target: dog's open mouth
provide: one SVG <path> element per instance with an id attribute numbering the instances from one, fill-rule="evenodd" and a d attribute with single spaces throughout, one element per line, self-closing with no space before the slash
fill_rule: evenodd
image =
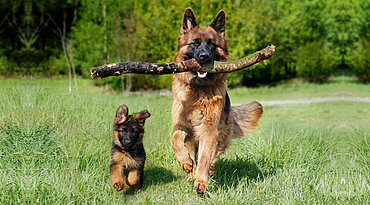
<path id="1" fill-rule="evenodd" d="M 206 77 L 207 73 L 208 72 L 197 72 L 197 76 L 200 78 L 202 78 Z"/>

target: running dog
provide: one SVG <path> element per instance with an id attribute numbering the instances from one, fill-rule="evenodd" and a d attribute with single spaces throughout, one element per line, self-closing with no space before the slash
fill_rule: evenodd
<path id="1" fill-rule="evenodd" d="M 182 168 L 194 179 L 194 187 L 198 194 L 203 194 L 208 188 L 208 177 L 210 169 L 214 166 L 217 157 L 222 154 L 230 143 L 231 139 L 237 137 L 248 134 L 258 125 L 258 121 L 262 114 L 262 107 L 259 103 L 254 101 L 238 106 L 231 106 L 230 100 L 227 93 L 226 74 L 221 73 L 191 72 L 175 73 L 172 78 L 173 103 L 172 107 L 173 133 L 172 145 L 177 159 Z M 214 61 L 227 61 L 229 57 L 229 53 L 227 48 L 228 42 L 225 37 L 225 13 L 222 9 L 216 16 L 207 28 L 200 28 L 198 23 L 192 10 L 189 7 L 185 12 L 178 41 L 178 49 L 175 57 L 175 61 L 182 61 L 194 58 L 202 65 L 208 64 Z"/>

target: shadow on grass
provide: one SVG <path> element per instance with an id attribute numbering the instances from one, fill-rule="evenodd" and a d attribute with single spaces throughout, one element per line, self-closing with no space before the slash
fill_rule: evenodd
<path id="1" fill-rule="evenodd" d="M 173 172 L 162 167 L 150 167 L 144 170 L 145 173 L 144 186 L 143 188 L 153 185 L 157 185 L 164 184 L 175 181 L 178 178 L 172 173 Z"/>
<path id="2" fill-rule="evenodd" d="M 147 189 L 149 187 L 155 185 L 160 185 L 168 183 L 175 181 L 179 177 L 177 177 L 172 173 L 173 172 L 162 167 L 150 167 L 145 169 L 144 170 L 144 183 L 141 189 L 139 190 L 143 191 Z M 135 194 L 136 191 L 132 188 L 128 188 L 124 193 L 126 195 L 131 195 Z"/>
<path id="3" fill-rule="evenodd" d="M 257 165 L 255 161 L 251 161 L 250 159 L 238 158 L 236 159 L 219 159 L 216 164 L 214 170 L 216 171 L 213 175 L 213 179 L 220 187 L 224 186 L 228 188 L 233 188 L 237 187 L 239 183 L 247 181 L 248 184 L 251 181 L 263 181 L 266 176 L 274 175 L 275 169 L 271 167 L 265 170 L 268 171 L 261 171 L 258 165 L 265 166 L 262 161 Z"/>

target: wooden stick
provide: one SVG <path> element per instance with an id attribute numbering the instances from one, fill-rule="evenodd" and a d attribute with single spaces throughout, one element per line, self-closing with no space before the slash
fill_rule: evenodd
<path id="1" fill-rule="evenodd" d="M 215 61 L 211 64 L 201 66 L 195 59 L 177 62 L 159 63 L 137 62 L 123 62 L 111 64 L 95 67 L 91 69 L 91 78 L 93 79 L 99 77 L 103 78 L 111 76 L 115 76 L 127 73 L 152 74 L 170 74 L 182 72 L 193 71 L 205 72 L 214 73 L 227 73 L 236 71 L 248 67 L 264 60 L 272 56 L 275 51 L 275 45 L 270 45 L 264 49 L 246 57 L 234 61 L 228 62 L 221 62 Z"/>

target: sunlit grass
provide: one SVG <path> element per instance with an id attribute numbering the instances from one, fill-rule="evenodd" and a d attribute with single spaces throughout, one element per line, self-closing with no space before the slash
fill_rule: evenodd
<path id="1" fill-rule="evenodd" d="M 292 80 L 288 83 L 281 82 L 274 86 L 262 86 L 255 88 L 249 88 L 243 87 L 234 89 L 229 92 L 231 98 L 233 102 L 238 103 L 242 103 L 248 100 L 278 100 L 310 98 L 327 97 L 365 97 L 369 98 L 370 94 L 370 88 L 365 84 L 358 82 L 354 77 L 344 76 L 333 76 L 328 82 L 320 84 L 310 83 L 295 79 Z"/>
<path id="2" fill-rule="evenodd" d="M 234 140 L 225 154 L 221 156 L 210 179 L 209 190 L 204 196 L 197 196 L 185 173 L 178 164 L 174 156 L 171 145 L 171 97 L 155 96 L 144 97 L 136 94 L 127 96 L 111 93 L 106 95 L 101 88 L 92 87 L 91 80 L 79 80 L 79 92 L 68 93 L 68 82 L 64 79 L 48 80 L 44 79 L 24 80 L 0 80 L 0 177 L 0 204 L 44 203 L 49 204 L 90 204 L 94 203 L 113 204 L 131 203 L 194 204 L 243 204 L 247 203 L 268 204 L 282 203 L 287 204 L 335 204 L 342 203 L 369 204 L 369 130 L 370 115 L 367 103 L 357 103 L 345 102 L 266 106 L 258 129 L 251 135 Z M 147 154 L 144 187 L 136 193 L 130 189 L 116 194 L 111 187 L 109 177 L 109 155 L 112 133 L 112 122 L 116 109 L 122 104 L 127 104 L 131 112 L 147 109 L 153 114 L 146 122 L 144 144 Z M 266 89 L 263 99 L 269 99 L 270 93 L 278 92 L 283 95 L 294 97 L 294 92 L 325 93 L 334 90 L 335 85 L 344 83 L 339 81 L 329 88 L 324 85 L 295 85 L 297 92 L 290 89 L 290 85 L 280 85 L 274 88 L 250 88 L 251 96 L 231 90 L 231 99 L 239 99 L 241 103 L 257 96 L 259 91 Z M 360 96 L 369 96 L 367 86 L 347 81 L 347 88 L 356 87 Z"/>

